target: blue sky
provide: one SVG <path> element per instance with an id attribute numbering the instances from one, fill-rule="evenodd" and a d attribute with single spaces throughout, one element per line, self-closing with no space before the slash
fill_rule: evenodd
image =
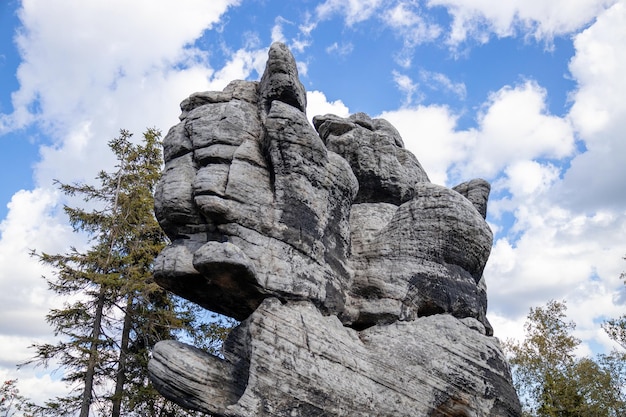
<path id="1" fill-rule="evenodd" d="M 92 181 L 98 170 L 112 168 L 106 144 L 123 127 L 138 135 L 148 126 L 166 131 L 177 122 L 180 101 L 195 91 L 220 90 L 232 79 L 259 79 L 271 41 L 287 42 L 299 65 L 301 78 L 308 91 L 308 116 L 331 112 L 342 116 L 361 111 L 386 118 L 396 126 L 433 181 L 450 186 L 479 176 L 493 183 L 488 218 L 496 237 L 486 272 L 491 318 L 498 338 L 520 338 L 528 309 L 554 299 L 567 299 L 570 318 L 578 324 L 577 334 L 584 342 L 580 353 L 612 349 L 598 322 L 625 313 L 625 291 L 619 275 L 625 270 L 626 240 L 626 140 L 626 78 L 626 0 L 360 0 L 221 0 L 151 1 L 9 0 L 0 3 L 0 217 L 0 377 L 20 379 L 22 392 L 40 401 L 65 389 L 56 377 L 41 370 L 15 369 L 14 365 L 30 356 L 26 346 L 53 338 L 43 318 L 49 308 L 63 302 L 47 292 L 42 276 L 50 272 L 27 255 L 30 249 L 57 253 L 84 242 L 72 232 L 60 209 L 65 202 L 52 182 Z"/>

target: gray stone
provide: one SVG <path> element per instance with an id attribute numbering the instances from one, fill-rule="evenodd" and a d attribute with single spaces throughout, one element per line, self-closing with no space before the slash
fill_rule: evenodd
<path id="1" fill-rule="evenodd" d="M 380 119 L 372 119 L 363 113 L 357 113 L 345 119 L 334 115 L 314 116 L 313 123 L 329 150 L 338 154 L 348 161 L 359 183 L 359 191 L 354 203 L 384 202 L 399 205 L 414 197 L 417 184 L 429 181 L 428 177 L 419 162 L 412 153 L 404 149 L 402 140 L 398 132 L 387 122 Z"/>
<path id="2" fill-rule="evenodd" d="M 271 46 L 266 70 L 259 82 L 233 81 L 221 92 L 198 92 L 182 102 L 180 121 L 164 138 L 165 169 L 155 192 L 155 214 L 171 241 L 155 261 L 155 279 L 159 285 L 208 309 L 243 321 L 226 340 L 222 357 L 214 357 L 181 343 L 168 341 L 157 344 L 149 368 L 154 385 L 165 396 L 188 408 L 228 417 L 267 416 L 520 416 L 520 410 L 506 362 L 486 316 L 487 300 L 483 272 L 492 244 L 492 234 L 485 220 L 490 185 L 483 180 L 471 180 L 451 189 L 431 183 L 416 157 L 405 148 L 399 133 L 388 121 L 359 113 L 344 118 L 333 115 L 316 116 L 311 127 L 305 114 L 306 92 L 299 80 L 295 59 L 284 45 L 278 43 Z"/>
<path id="3" fill-rule="evenodd" d="M 263 110 L 267 112 L 274 101 L 279 101 L 294 107 L 303 113 L 306 111 L 306 91 L 299 78 L 296 62 L 291 53 L 285 45 L 281 43 L 274 43 L 270 48 L 266 68 L 260 82 L 259 90 L 260 92 L 260 103 Z"/>
<path id="4" fill-rule="evenodd" d="M 484 220 L 469 201 L 454 191 L 444 187 L 424 182 L 415 187 L 416 194 L 414 198 L 398 207 L 385 203 L 371 203 L 354 205 L 351 216 L 353 234 L 351 266 L 355 273 L 351 291 L 351 304 L 345 314 L 359 315 L 350 319 L 355 327 L 366 327 L 378 323 L 399 320 L 411 320 L 417 317 L 434 314 L 448 313 L 460 318 L 471 317 L 479 320 L 492 334 L 492 329 L 486 319 L 486 293 L 478 286 L 492 243 L 492 234 Z"/>
<path id="5" fill-rule="evenodd" d="M 510 383 L 509 369 L 496 339 L 483 335 L 452 316 L 444 314 L 357 331 L 342 325 L 336 316 L 323 316 L 315 306 L 308 302 L 294 302 L 283 304 L 276 299 L 266 299 L 256 311 L 232 333 L 227 342 L 222 360 L 177 342 L 168 342 L 157 345 L 150 368 L 156 386 L 167 398 L 180 403 L 181 396 L 190 408 L 220 416 L 236 417 L 271 416 L 395 416 L 519 416 L 517 397 Z"/>
<path id="6" fill-rule="evenodd" d="M 196 260 L 202 237 L 196 231 L 205 230 L 204 242 L 227 242 L 247 255 L 251 268 L 245 268 L 204 257 L 202 271 L 195 271 L 185 280 L 184 273 L 174 270 L 179 263 L 162 258 L 154 273 L 158 283 L 209 309 L 241 319 L 248 317 L 264 297 L 272 295 L 287 299 L 305 299 L 313 301 L 327 312 L 342 312 L 351 276 L 346 264 L 350 248 L 349 216 L 351 204 L 358 188 L 357 181 L 345 160 L 327 149 L 303 113 L 306 94 L 298 78 L 294 59 L 282 44 L 272 47 L 266 73 L 260 83 L 231 82 L 223 94 L 213 93 L 194 94 L 180 106 L 185 114 L 181 123 L 166 136 L 164 147 L 182 150 L 167 152 L 166 168 L 156 193 L 156 214 L 163 227 L 173 240 L 172 246 L 186 245 Z M 161 258 L 178 255 L 177 251 L 167 250 Z M 183 263 L 184 271 L 189 271 L 189 264 Z M 164 271 L 159 265 L 168 266 Z M 253 88 L 256 96 L 250 94 Z"/>
<path id="7" fill-rule="evenodd" d="M 488 197 L 490 193 L 490 184 L 486 181 L 482 179 L 473 179 L 473 180 L 462 183 L 452 188 L 453 189 L 468 199 L 472 203 L 483 218 L 486 218 Z"/>

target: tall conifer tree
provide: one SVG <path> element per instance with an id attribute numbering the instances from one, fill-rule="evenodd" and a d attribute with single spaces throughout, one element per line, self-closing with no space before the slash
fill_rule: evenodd
<path id="1" fill-rule="evenodd" d="M 184 335 L 189 338 L 211 340 L 222 337 L 226 332 L 205 332 L 216 327 L 199 324 L 196 319 L 197 308 L 165 292 L 152 281 L 152 263 L 167 241 L 153 214 L 153 194 L 162 166 L 160 132 L 148 128 L 141 144 L 133 144 L 129 131 L 121 130 L 120 136 L 110 141 L 109 146 L 118 161 L 114 173 L 102 171 L 97 177 L 100 185 L 74 184 L 58 184 L 65 195 L 81 197 L 92 209 L 64 207 L 74 231 L 86 233 L 91 237 L 91 246 L 85 253 L 73 248 L 67 253 L 54 255 L 33 253 L 44 263 L 53 267 L 55 274 L 48 282 L 51 290 L 70 299 L 61 309 L 52 309 L 46 318 L 61 338 L 57 343 L 35 345 L 36 355 L 32 362 L 46 364 L 54 358 L 65 370 L 64 379 L 75 388 L 70 395 L 49 402 L 39 410 L 43 415 L 61 416 L 79 413 L 80 417 L 97 415 L 117 417 L 121 415 L 175 416 L 192 415 L 159 397 L 148 381 L 146 372 L 149 350 L 157 341 Z"/>

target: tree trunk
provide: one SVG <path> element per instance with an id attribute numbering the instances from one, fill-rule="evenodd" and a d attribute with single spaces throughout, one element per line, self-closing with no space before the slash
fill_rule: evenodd
<path id="1" fill-rule="evenodd" d="M 132 323 L 132 309 L 133 299 L 132 295 L 129 294 L 124 318 L 118 362 L 118 369 L 116 377 L 116 384 L 113 398 L 112 417 L 120 417 L 121 413 L 121 407 L 124 385 L 126 381 L 126 366 L 130 334 Z"/>
<path id="2" fill-rule="evenodd" d="M 82 397 L 80 417 L 89 417 L 90 407 L 92 402 L 93 384 L 95 376 L 95 372 L 98 361 L 98 347 L 100 335 L 103 312 L 105 301 L 105 289 L 101 285 L 98 297 L 93 326 L 87 369 L 85 375 L 85 387 Z"/>

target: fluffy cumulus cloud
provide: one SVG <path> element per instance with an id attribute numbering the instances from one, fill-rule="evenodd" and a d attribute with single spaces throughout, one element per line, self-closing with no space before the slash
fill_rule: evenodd
<path id="1" fill-rule="evenodd" d="M 348 108 L 341 100 L 337 100 L 329 102 L 324 93 L 319 91 L 307 91 L 307 106 L 306 111 L 308 119 L 312 122 L 312 118 L 317 115 L 334 114 L 343 117 L 348 117 L 350 113 Z"/>
<path id="2" fill-rule="evenodd" d="M 396 125 L 403 136 L 408 148 L 415 152 L 426 167 L 435 172 L 434 178 L 442 182 L 459 181 L 472 177 L 496 178 L 499 172 L 516 162 L 541 158 L 561 159 L 572 155 L 575 149 L 574 132 L 567 120 L 547 113 L 546 91 L 531 81 L 514 87 L 507 86 L 492 94 L 477 116 L 477 127 L 464 131 L 455 130 L 458 116 L 445 106 L 420 106 L 387 112 L 382 115 Z M 416 87 L 408 80 L 399 79 L 398 84 L 413 93 Z"/>
<path id="3" fill-rule="evenodd" d="M 467 133 L 471 152 L 463 163 L 454 169 L 464 176 L 481 176 L 491 178 L 498 172 L 510 164 L 520 160 L 538 158 L 548 158 L 559 159 L 572 155 L 575 149 L 574 132 L 567 120 L 547 113 L 546 90 L 534 82 L 529 81 L 514 87 L 506 86 L 491 95 L 478 116 L 478 128 Z"/>
<path id="4" fill-rule="evenodd" d="M 36 189 L 16 193 L 8 206 L 8 215 L 0 225 L 0 303 L 5 311 L 0 318 L 3 347 L 0 360 L 3 376 L 20 378 L 21 392 L 34 399 L 44 400 L 42 390 L 29 391 L 37 386 L 57 387 L 39 378 L 51 378 L 26 369 L 16 373 L 14 366 L 33 354 L 25 348 L 32 343 L 45 341 L 52 336 L 44 318 L 50 308 L 62 302 L 48 291 L 42 276 L 50 274 L 28 253 L 33 249 L 52 253 L 64 252 L 70 245 L 79 246 L 85 243 L 81 237 L 73 234 L 60 209 L 62 201 L 53 184 L 54 179 L 68 182 L 93 180 L 98 170 L 112 166 L 113 162 L 106 142 L 117 134 L 120 128 L 126 128 L 138 134 L 148 127 L 166 129 L 176 122 L 177 104 L 190 92 L 213 88 L 223 88 L 231 79 L 247 77 L 265 64 L 256 50 L 234 51 L 224 68 L 215 70 L 210 67 L 206 53 L 189 46 L 205 31 L 217 23 L 224 12 L 239 1 L 213 1 L 189 0 L 184 8 L 167 1 L 138 1 L 130 3 L 118 0 L 92 2 L 24 0 L 19 11 L 22 26 L 16 39 L 21 59 L 17 74 L 19 89 L 12 94 L 13 113 L 1 115 L 2 133 L 34 123 L 48 140 L 40 146 L 40 158 L 33 173 Z"/>
<path id="5" fill-rule="evenodd" d="M 572 207 L 592 211 L 596 205 L 617 210 L 626 207 L 626 187 L 623 182 L 626 177 L 626 167 L 621 156 L 626 154 L 626 141 L 623 136 L 626 129 L 626 103 L 623 99 L 626 95 L 626 80 L 623 75 L 626 71 L 626 54 L 623 49 L 626 44 L 626 2 L 620 2 L 607 10 L 598 17 L 596 23 L 575 37 L 576 54 L 570 64 L 570 70 L 578 82 L 578 88 L 572 96 L 573 103 L 569 116 L 585 144 L 587 151 L 574 160 L 559 190 L 561 195 Z"/>
<path id="6" fill-rule="evenodd" d="M 625 169 L 622 156 L 626 150 L 622 134 L 626 127 L 626 106 L 619 100 L 626 92 L 622 75 L 626 69 L 623 47 L 626 43 L 626 8 L 623 2 L 607 9 L 599 15 L 595 23 L 575 37 L 576 53 L 569 66 L 578 88 L 571 94 L 571 112 L 563 117 L 551 114 L 547 109 L 548 92 L 534 81 L 503 87 L 490 95 L 476 115 L 476 126 L 465 131 L 457 128 L 458 114 L 446 106 L 410 106 L 381 114 L 397 126 L 407 145 L 421 161 L 433 181 L 450 185 L 475 177 L 484 177 L 492 182 L 492 194 L 488 218 L 496 233 L 493 251 L 485 271 L 489 291 L 490 313 L 498 338 L 521 338 L 528 306 L 541 306 L 551 299 L 567 300 L 570 318 L 578 324 L 577 335 L 586 341 L 580 353 L 612 347 L 598 323 L 605 319 L 623 314 L 624 293 L 620 275 L 624 268 L 623 258 L 625 251 L 623 237 L 626 232 Z"/>
<path id="7" fill-rule="evenodd" d="M 59 380 L 59 375 L 50 375 L 29 367 L 16 370 L 16 364 L 23 363 L 32 358 L 34 351 L 27 348 L 32 344 L 50 341 L 52 333 L 44 319 L 50 308 L 60 308 L 62 301 L 48 290 L 43 276 L 51 277 L 51 271 L 30 254 L 31 250 L 53 253 L 64 251 L 71 245 L 78 247 L 82 244 L 80 237 L 73 234 L 71 228 L 61 219 L 56 192 L 38 188 L 30 191 L 21 191 L 15 194 L 10 202 L 8 215 L 0 224 L 0 268 L 2 275 L 0 282 L 0 303 L 4 312 L 0 316 L 0 328 L 3 332 L 0 336 L 0 377 L 2 381 L 19 378 L 19 390 L 31 400 L 41 403 L 66 390 L 63 383 Z"/>
<path id="8" fill-rule="evenodd" d="M 71 237 L 71 228 L 60 221 L 60 214 L 55 210 L 57 198 L 54 192 L 40 189 L 29 191 L 21 191 L 15 194 L 9 204 L 9 214 L 0 224 L 0 268 L 3 272 L 2 289 L 0 293 L 0 303 L 5 311 L 0 317 L 0 328 L 9 333 L 36 337 L 47 334 L 49 330 L 43 321 L 46 311 L 46 306 L 50 305 L 51 297 L 46 288 L 41 277 L 46 274 L 46 269 L 30 256 L 30 251 L 34 249 L 54 253 L 77 241 Z M 2 357 L 0 361 L 4 363 L 8 358 Z M 4 355 L 8 352 L 3 350 Z"/>
<path id="9" fill-rule="evenodd" d="M 453 19 L 448 35 L 448 42 L 453 45 L 457 45 L 469 39 L 474 39 L 485 43 L 493 33 L 500 37 L 509 36 L 520 33 L 533 37 L 538 40 L 550 41 L 556 36 L 571 33 L 583 27 L 594 19 L 599 12 L 617 0 L 555 0 L 551 1 L 535 0 L 517 0 L 496 2 L 485 0 L 427 0 L 429 7 L 441 6 L 445 7 L 451 15 Z"/>
<path id="10" fill-rule="evenodd" d="M 19 125 L 34 117 L 42 121 L 59 120 L 69 124 L 72 117 L 81 115 L 83 109 L 98 102 L 103 89 L 115 89 L 116 85 L 126 79 L 133 79 L 140 82 L 143 77 L 157 71 L 163 71 L 170 65 L 176 63 L 191 67 L 205 58 L 201 52 L 183 47 L 198 37 L 207 28 L 216 23 L 228 6 L 239 1 L 216 0 L 208 3 L 198 0 L 187 1 L 186 7 L 175 7 L 168 1 L 138 1 L 130 3 L 119 0 L 94 2 L 88 7 L 74 0 L 62 0 L 54 3 L 38 0 L 23 1 L 19 15 L 24 27 L 17 39 L 23 62 L 18 71 L 20 90 L 14 94 L 13 103 L 16 110 L 15 123 Z M 91 96 L 83 93 L 90 90 L 94 92 Z M 59 27 L 70 28 L 73 30 L 59 30 Z"/>
<path id="11" fill-rule="evenodd" d="M 490 297 L 490 315 L 498 320 L 511 322 L 502 330 L 511 336 L 520 337 L 522 319 L 526 315 L 528 306 L 544 305 L 550 299 L 567 300 L 569 308 L 569 317 L 575 321 L 582 332 L 587 332 L 587 337 L 602 343 L 606 342 L 598 325 L 599 320 L 624 314 L 618 298 L 622 284 L 618 278 L 624 262 L 620 262 L 623 253 L 623 235 L 626 224 L 624 217 L 614 213 L 604 212 L 590 217 L 570 212 L 554 204 L 548 204 L 549 198 L 536 198 L 532 203 L 520 204 L 514 211 L 519 225 L 520 237 L 502 237 L 495 242 L 490 260 L 485 271 Z"/>
<path id="12" fill-rule="evenodd" d="M 447 106 L 418 106 L 382 113 L 380 117 L 387 119 L 397 128 L 403 138 L 406 147 L 414 153 L 428 174 L 432 182 L 444 185 L 448 183 L 449 178 L 447 173 L 448 167 L 460 162 L 466 156 L 466 139 L 467 133 L 456 131 L 457 117 Z"/>
<path id="13" fill-rule="evenodd" d="M 611 343 L 598 325 L 603 319 L 623 315 L 624 289 L 619 275 L 625 269 L 622 258 L 626 251 L 623 237 L 626 232 L 625 170 L 623 156 L 626 151 L 622 134 L 626 128 L 626 106 L 621 99 L 626 93 L 626 85 L 622 75 L 626 69 L 624 49 L 626 42 L 626 5 L 622 1 L 602 12 L 591 26 L 576 36 L 574 42 L 576 51 L 569 68 L 578 86 L 571 96 L 572 108 L 566 118 L 584 147 L 560 168 L 546 161 L 520 161 L 507 166 L 504 174 L 494 185 L 510 192 L 508 196 L 495 199 L 491 207 L 495 215 L 507 212 L 514 214 L 514 225 L 507 234 L 496 241 L 485 275 L 488 279 L 493 321 L 499 322 L 507 335 L 520 337 L 525 305 L 541 305 L 551 298 L 568 300 L 569 315 L 578 325 L 577 335 L 586 341 L 588 351 L 590 345 L 611 347 Z M 566 152 L 568 141 L 561 141 L 546 149 L 555 158 Z"/>
<path id="14" fill-rule="evenodd" d="M 84 172 L 90 180 L 96 173 L 92 170 L 106 153 L 106 142 L 122 127 L 138 134 L 147 127 L 166 128 L 176 122 L 176 105 L 191 91 L 223 87 L 230 79 L 243 78 L 261 66 L 259 55 L 248 51 L 234 51 L 228 66 L 218 71 L 211 69 L 206 52 L 188 46 L 207 29 L 218 22 L 221 14 L 238 1 L 189 1 L 183 8 L 166 1 L 140 1 L 130 4 L 120 1 L 85 3 L 67 0 L 53 3 L 31 0 L 24 2 L 19 14 L 23 27 L 16 38 L 22 59 L 17 75 L 21 87 L 13 95 L 14 114 L 3 116 L 5 126 L 16 129 L 32 121 L 43 127 L 52 140 L 42 151 L 42 157 L 36 177 L 40 185 L 50 181 L 50 175 L 63 181 L 73 180 L 73 172 Z M 58 30 L 69 26 L 73 30 Z"/>

